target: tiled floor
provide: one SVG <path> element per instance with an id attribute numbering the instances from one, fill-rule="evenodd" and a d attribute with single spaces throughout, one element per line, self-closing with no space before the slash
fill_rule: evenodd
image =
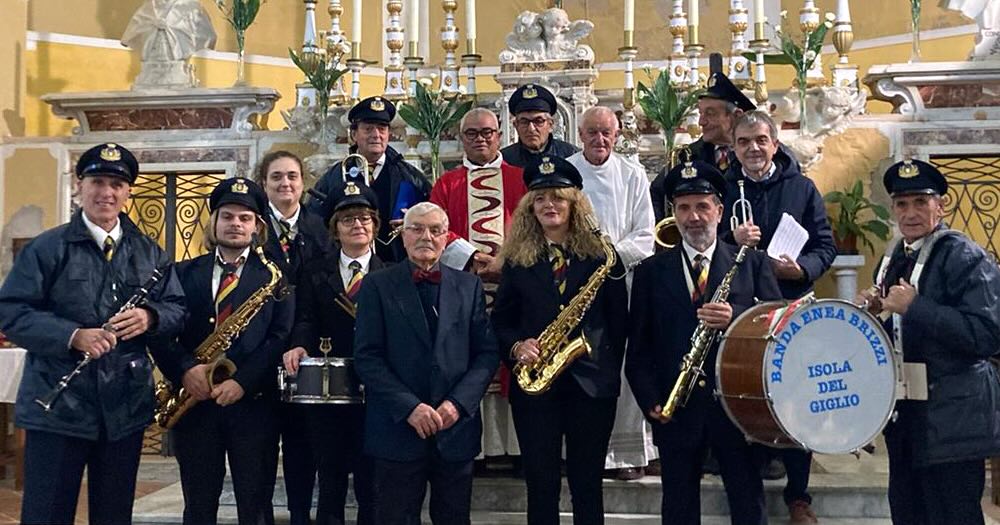
<path id="1" fill-rule="evenodd" d="M 19 524 L 22 492 L 13 490 L 13 481 L 8 479 L 0 480 L 0 525 L 14 525 Z M 136 498 L 142 497 L 158 490 L 170 484 L 162 481 L 137 481 Z M 80 525 L 87 525 L 87 506 L 86 483 L 84 483 L 80 494 L 75 524 Z"/>

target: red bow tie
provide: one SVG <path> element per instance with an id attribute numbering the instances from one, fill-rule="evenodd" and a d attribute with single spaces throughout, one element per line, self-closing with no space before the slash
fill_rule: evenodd
<path id="1" fill-rule="evenodd" d="M 419 269 L 415 269 L 412 273 L 412 278 L 414 283 L 427 282 L 435 284 L 440 284 L 441 280 L 441 272 L 438 270 L 431 271 Z"/>

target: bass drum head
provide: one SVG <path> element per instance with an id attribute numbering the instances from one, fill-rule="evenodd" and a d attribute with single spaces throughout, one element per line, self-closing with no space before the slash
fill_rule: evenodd
<path id="1" fill-rule="evenodd" d="M 773 340 L 766 351 L 763 380 L 771 402 L 773 414 L 790 437 L 807 449 L 818 453 L 839 454 L 852 452 L 874 440 L 887 422 L 894 407 L 897 376 L 896 359 L 888 336 L 876 318 L 849 302 L 831 299 L 804 302 L 792 311 L 777 311 L 772 322 Z"/>

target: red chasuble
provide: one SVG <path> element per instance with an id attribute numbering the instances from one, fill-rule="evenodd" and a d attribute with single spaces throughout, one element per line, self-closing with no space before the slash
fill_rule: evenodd
<path id="1" fill-rule="evenodd" d="M 458 236 L 469 241 L 479 249 L 491 255 L 496 255 L 518 203 L 527 191 L 523 181 L 522 170 L 503 161 L 498 175 L 495 169 L 475 170 L 470 178 L 469 170 L 463 165 L 444 173 L 434 186 L 430 195 L 430 201 L 442 207 L 447 213 L 451 232 L 449 242 Z M 470 199 L 473 205 L 470 210 Z"/>

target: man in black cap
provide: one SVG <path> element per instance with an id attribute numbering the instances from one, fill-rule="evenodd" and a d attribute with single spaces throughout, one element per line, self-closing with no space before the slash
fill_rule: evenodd
<path id="1" fill-rule="evenodd" d="M 737 118 L 745 112 L 756 110 L 756 106 L 722 72 L 715 72 L 708 77 L 706 92 L 698 99 L 699 125 L 702 129 L 702 137 L 690 145 L 692 157 L 715 167 L 724 174 L 734 158 L 732 153 L 733 139 L 732 133 Z M 650 188 L 655 218 L 657 222 L 666 216 L 666 200 L 669 196 L 664 187 L 666 172 L 662 172 L 651 184 Z"/>
<path id="2" fill-rule="evenodd" d="M 351 152 L 360 154 L 367 160 L 369 171 L 366 182 L 375 193 L 380 204 L 379 215 L 381 225 L 376 237 L 376 252 L 382 260 L 391 263 L 407 259 L 400 239 L 389 242 L 390 234 L 401 222 L 406 208 L 428 199 L 431 188 L 430 183 L 418 169 L 405 161 L 401 154 L 389 145 L 390 133 L 389 126 L 396 114 L 396 109 L 392 102 L 379 95 L 361 100 L 349 111 Z M 332 195 L 343 182 L 341 163 L 336 163 L 316 184 L 314 189 L 323 195 Z M 311 211 L 323 215 L 322 204 L 319 199 L 312 199 L 308 206 Z"/>
<path id="3" fill-rule="evenodd" d="M 176 388 L 181 386 L 198 402 L 173 427 L 175 449 L 185 501 L 184 524 L 215 524 L 228 459 L 240 523 L 273 524 L 273 514 L 268 496 L 273 492 L 274 478 L 268 475 L 277 451 L 277 428 L 273 411 L 276 400 L 275 368 L 280 362 L 292 326 L 294 307 L 293 300 L 268 300 L 229 347 L 225 354 L 237 367 L 232 376 L 209 383 L 209 364 L 200 364 L 193 353 L 224 321 L 272 279 L 271 272 L 254 251 L 254 244 L 266 242 L 268 200 L 264 191 L 253 180 L 237 177 L 221 181 L 208 198 L 211 215 L 205 233 L 206 254 L 178 264 L 177 272 L 187 298 L 189 314 L 185 329 L 176 342 L 171 360 L 158 362 L 164 375 Z"/>
<path id="4" fill-rule="evenodd" d="M 984 458 L 1000 455 L 1000 382 L 990 358 L 996 356 L 1000 345 L 1000 272 L 991 256 L 962 233 L 947 228 L 944 222 L 943 198 L 948 188 L 945 178 L 933 165 L 915 159 L 890 166 L 882 181 L 892 198 L 892 211 L 902 237 L 890 243 L 876 273 L 875 286 L 862 292 L 856 301 L 867 302 L 872 313 L 882 313 L 886 329 L 905 362 L 925 366 L 929 400 L 899 400 L 896 405 L 897 416 L 884 430 L 889 457 L 889 502 L 894 525 L 984 524 L 981 502 L 985 480 Z"/>
<path id="5" fill-rule="evenodd" d="M 542 156 L 546 155 L 554 157 L 567 158 L 580 150 L 571 144 L 551 136 L 554 124 L 553 117 L 557 110 L 555 95 L 543 86 L 535 84 L 527 84 L 518 88 L 512 95 L 508 103 L 509 112 L 512 116 L 514 126 L 517 133 L 518 142 L 509 145 L 501 150 L 504 161 L 514 166 L 525 168 L 529 165 L 539 163 Z"/>
<path id="6" fill-rule="evenodd" d="M 15 409 L 17 427 L 25 429 L 25 480 L 20 522 L 31 524 L 73 523 L 83 472 L 87 468 L 90 523 L 130 523 L 143 432 L 153 417 L 152 367 L 145 348 L 152 337 L 170 337 L 181 331 L 184 317 L 184 296 L 168 256 L 122 212 L 139 170 L 137 159 L 123 146 L 109 143 L 92 147 L 78 159 L 76 170 L 80 208 L 67 223 L 42 233 L 21 251 L 0 290 L 0 326 L 8 338 L 28 351 Z M 70 373 L 85 356 L 93 360 L 46 409 L 38 400 L 47 398 L 59 379 Z M 164 274 L 139 307 L 116 314 L 156 269 Z"/>
<path id="7" fill-rule="evenodd" d="M 621 386 L 621 368 L 627 332 L 627 294 L 621 257 L 616 256 L 616 263 L 599 286 L 585 315 L 568 335 L 572 340 L 584 335 L 592 351 L 570 362 L 546 389 L 534 395 L 515 379 L 510 382 L 510 401 L 523 462 L 527 493 L 527 523 L 534 525 L 558 525 L 561 487 L 560 469 L 564 439 L 567 470 L 575 523 L 595 524 L 604 522 L 602 476 Z M 515 373 L 520 366 L 550 367 L 553 356 L 543 354 L 539 337 L 582 292 L 590 277 L 606 264 L 605 250 L 584 219 L 594 214 L 590 201 L 583 192 L 583 178 L 574 165 L 559 157 L 543 156 L 540 163 L 528 166 L 523 174 L 528 191 L 518 206 L 501 252 L 504 264 L 491 319 L 506 362 Z"/>
<path id="8" fill-rule="evenodd" d="M 704 387 L 696 387 L 687 402 L 669 420 L 660 412 L 679 375 L 681 362 L 690 349 L 690 338 L 699 323 L 716 330 L 724 331 L 733 319 L 760 300 L 779 299 L 780 294 L 771 266 L 762 252 L 750 251 L 738 269 L 726 303 L 709 303 L 723 277 L 735 264 L 737 247 L 717 240 L 717 228 L 722 216 L 725 184 L 721 173 L 710 164 L 696 160 L 673 168 L 666 177 L 665 190 L 670 194 L 682 240 L 679 245 L 646 259 L 636 267 L 632 290 L 630 314 L 631 327 L 625 372 L 636 399 L 653 426 L 654 442 L 659 448 L 662 465 L 662 518 L 664 524 L 696 525 L 700 523 L 700 484 L 702 461 L 706 448 L 710 448 L 720 464 L 733 524 L 759 525 L 767 522 L 763 486 L 748 443 L 714 396 L 715 375 L 707 374 Z M 707 367 L 714 364 L 719 347 L 714 344 L 705 361 Z"/>

